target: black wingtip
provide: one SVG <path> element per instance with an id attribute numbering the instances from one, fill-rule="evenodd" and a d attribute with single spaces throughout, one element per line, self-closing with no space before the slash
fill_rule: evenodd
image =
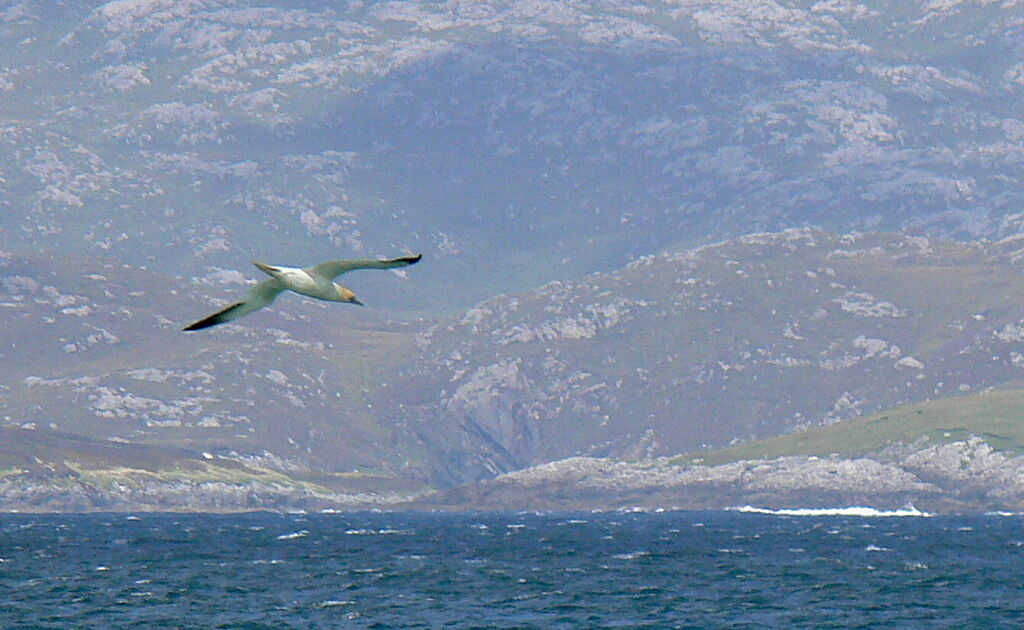
<path id="1" fill-rule="evenodd" d="M 224 316 L 243 305 L 240 303 L 236 303 L 203 319 L 197 321 L 183 328 L 183 332 L 189 332 L 204 329 L 221 323 L 225 321 Z"/>
<path id="2" fill-rule="evenodd" d="M 193 323 L 181 329 L 185 332 L 189 332 L 199 330 L 210 327 L 219 323 L 213 317 L 209 317 Z"/>

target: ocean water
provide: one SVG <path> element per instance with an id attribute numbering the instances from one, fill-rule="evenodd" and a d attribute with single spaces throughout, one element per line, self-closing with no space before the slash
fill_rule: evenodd
<path id="1" fill-rule="evenodd" d="M 928 517 L 912 511 L 889 517 L 866 509 L 841 512 L 760 513 L 752 511 L 636 513 L 516 514 L 355 513 L 295 515 L 259 514 L 233 515 L 0 515 L 0 628 L 130 627 L 279 628 L 1012 628 L 1024 621 L 1024 516 L 1012 515 Z"/>

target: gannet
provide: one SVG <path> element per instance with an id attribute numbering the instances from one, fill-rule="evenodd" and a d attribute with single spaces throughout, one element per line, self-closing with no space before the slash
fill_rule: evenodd
<path id="1" fill-rule="evenodd" d="M 259 262 L 252 263 L 259 269 L 271 277 L 257 284 L 250 289 L 243 300 L 185 327 L 183 331 L 194 331 L 237 319 L 269 305 L 281 292 L 288 290 L 317 299 L 362 305 L 351 290 L 335 282 L 334 278 L 346 272 L 361 269 L 388 269 L 410 265 L 420 261 L 421 255 L 386 260 L 364 259 L 341 259 L 328 261 L 306 268 L 300 268 L 270 265 Z"/>

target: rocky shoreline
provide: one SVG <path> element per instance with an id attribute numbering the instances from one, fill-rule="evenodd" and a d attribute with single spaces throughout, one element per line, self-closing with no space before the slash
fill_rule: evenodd
<path id="1" fill-rule="evenodd" d="M 856 505 L 888 510 L 911 506 L 934 513 L 1024 510 L 1024 456 L 1012 456 L 995 450 L 983 440 L 976 438 L 924 448 L 891 447 L 882 453 L 851 458 L 806 455 L 739 461 L 718 465 L 682 464 L 668 458 L 629 462 L 583 457 L 571 458 L 512 473 L 430 497 L 426 504 L 456 509 L 465 504 L 496 509 L 534 509 L 541 504 L 547 509 L 721 509 L 749 505 L 774 509 L 799 508 L 830 508 Z"/>
<path id="2" fill-rule="evenodd" d="M 747 506 L 770 509 L 810 509 L 863 506 L 885 511 L 912 507 L 930 513 L 1024 511 L 1024 458 L 995 450 L 980 437 L 971 439 L 923 448 L 891 447 L 881 453 L 851 458 L 798 455 L 707 465 L 664 458 L 628 462 L 603 458 L 575 457 L 540 465 L 444 491 L 416 494 L 362 492 L 345 493 L 283 483 L 165 480 L 129 477 L 103 483 L 71 478 L 47 478 L 37 475 L 9 475 L 0 481 L 0 510 L 8 512 L 41 512 L 146 511 L 189 512 L 416 510 L 463 511 L 520 510 L 556 510 L 579 511 L 627 509 L 726 509 Z"/>
<path id="3" fill-rule="evenodd" d="M 310 489 L 278 484 L 208 481 L 198 482 L 182 481 L 172 482 L 152 480 L 96 485 L 78 480 L 16 478 L 0 480 L 0 512 L 46 513 L 117 512 L 176 512 L 221 513 L 260 511 L 295 512 L 302 511 L 379 509 L 409 500 L 409 496 L 393 494 L 356 493 L 352 494 L 323 492 Z"/>

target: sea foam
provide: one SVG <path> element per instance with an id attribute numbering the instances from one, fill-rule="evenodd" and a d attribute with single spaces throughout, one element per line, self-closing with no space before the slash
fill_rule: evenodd
<path id="1" fill-rule="evenodd" d="M 843 516 L 866 517 L 924 517 L 933 516 L 933 514 L 921 511 L 911 506 L 902 509 L 892 510 L 879 510 L 874 508 L 862 506 L 855 506 L 835 508 L 807 508 L 775 509 L 761 508 L 748 505 L 725 509 L 736 512 L 793 516 Z"/>
<path id="2" fill-rule="evenodd" d="M 300 538 L 304 537 L 308 535 L 308 530 L 301 530 L 295 532 L 284 534 L 277 536 L 277 540 L 291 540 Z"/>

